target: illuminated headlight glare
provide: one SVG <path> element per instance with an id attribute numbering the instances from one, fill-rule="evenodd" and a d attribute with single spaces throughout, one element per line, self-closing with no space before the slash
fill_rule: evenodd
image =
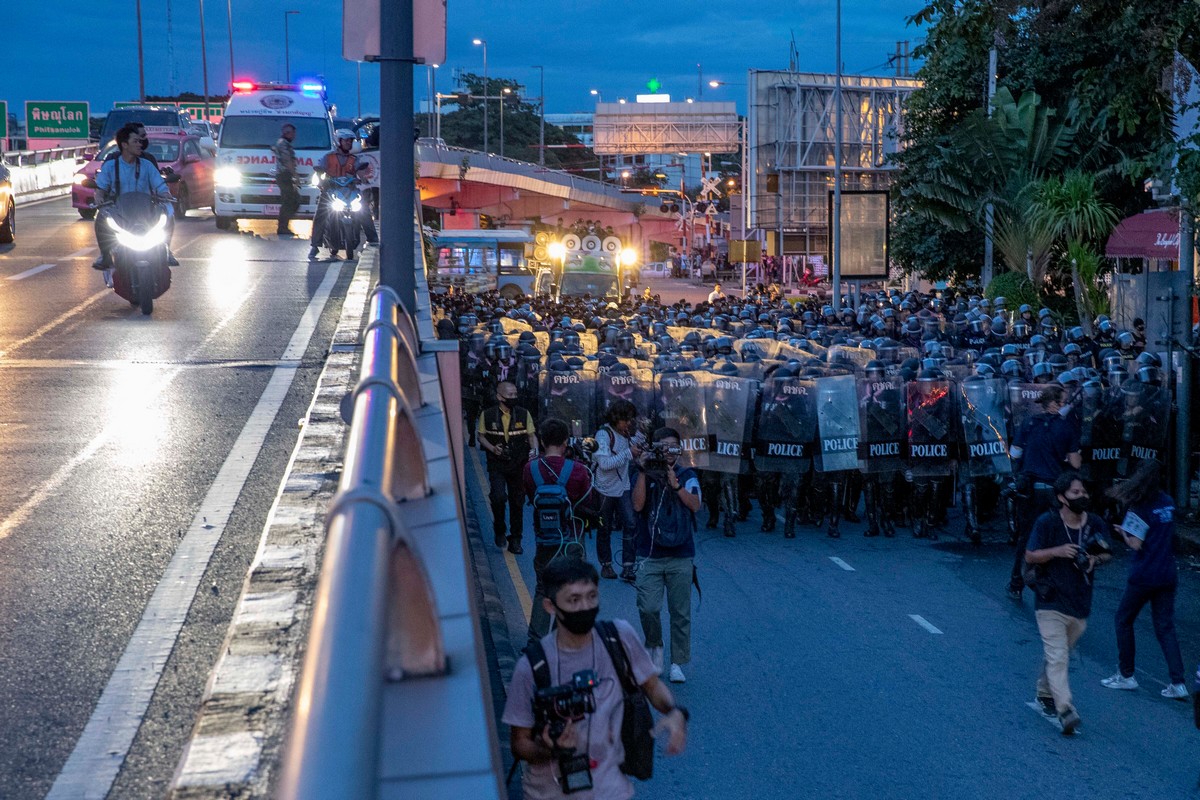
<path id="1" fill-rule="evenodd" d="M 217 168 L 214 174 L 214 182 L 219 186 L 234 187 L 242 185 L 242 174 L 237 168 L 229 166 Z"/>
<path id="2" fill-rule="evenodd" d="M 357 212 L 361 210 L 362 205 L 360 199 L 356 198 L 351 201 L 350 207 L 353 212 Z"/>
<path id="3" fill-rule="evenodd" d="M 107 217 L 108 224 L 115 232 L 118 243 L 123 246 L 136 251 L 145 251 L 165 243 L 166 237 L 167 216 L 163 214 L 151 229 L 144 234 L 138 235 L 122 229 L 112 217 Z"/>
<path id="4" fill-rule="evenodd" d="M 336 212 L 343 212 L 346 208 L 346 203 L 340 198 L 334 198 L 331 203 L 332 209 Z"/>
<path id="5" fill-rule="evenodd" d="M 76 174 L 73 179 L 73 183 L 77 185 L 81 185 L 86 179 L 87 181 L 87 176 L 83 174 Z"/>
<path id="6" fill-rule="evenodd" d="M 315 187 L 319 187 L 321 182 L 319 173 L 313 172 L 310 179 L 310 184 Z"/>

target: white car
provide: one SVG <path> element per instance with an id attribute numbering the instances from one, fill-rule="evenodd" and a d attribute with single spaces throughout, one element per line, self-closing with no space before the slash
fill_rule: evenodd
<path id="1" fill-rule="evenodd" d="M 640 270 L 642 278 L 661 278 L 669 276 L 670 272 L 670 264 L 667 262 L 650 262 L 643 265 Z"/>

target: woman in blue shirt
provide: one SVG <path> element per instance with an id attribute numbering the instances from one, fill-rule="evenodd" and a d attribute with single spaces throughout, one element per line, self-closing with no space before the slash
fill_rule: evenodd
<path id="1" fill-rule="evenodd" d="M 1145 605 L 1150 603 L 1154 630 L 1168 665 L 1170 685 L 1160 693 L 1166 698 L 1184 700 L 1189 696 L 1184 679 L 1184 669 L 1174 621 L 1175 599 L 1178 579 L 1174 548 L 1174 501 L 1161 488 L 1161 465 L 1155 459 L 1142 462 L 1128 479 L 1109 490 L 1108 494 L 1126 511 L 1123 521 L 1117 528 L 1132 551 L 1126 589 L 1116 613 L 1116 629 L 1119 657 L 1119 672 L 1101 682 L 1108 688 L 1134 690 L 1139 686 L 1134 674 L 1135 664 L 1134 622 Z"/>

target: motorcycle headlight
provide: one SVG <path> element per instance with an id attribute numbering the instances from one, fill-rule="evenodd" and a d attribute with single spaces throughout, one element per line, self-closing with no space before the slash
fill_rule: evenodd
<path id="1" fill-rule="evenodd" d="M 345 210 L 347 206 L 345 202 L 340 198 L 334 198 L 331 203 L 332 209 L 336 212 L 341 212 Z"/>
<path id="2" fill-rule="evenodd" d="M 321 180 L 320 176 L 317 172 L 313 172 L 310 179 L 310 184 L 314 187 L 319 187 L 321 183 Z"/>
<path id="3" fill-rule="evenodd" d="M 214 181 L 217 186 L 228 187 L 236 187 L 242 185 L 242 174 L 236 167 L 228 166 L 217 168 L 214 174 Z"/>
<path id="4" fill-rule="evenodd" d="M 118 243 L 123 246 L 135 251 L 145 251 L 166 243 L 166 230 L 168 219 L 166 214 L 161 214 L 154 226 L 144 234 L 137 234 L 124 230 L 111 216 L 106 218 L 110 227 L 114 230 Z"/>
<path id="5" fill-rule="evenodd" d="M 360 199 L 356 198 L 351 201 L 350 207 L 353 212 L 360 212 L 362 205 Z"/>

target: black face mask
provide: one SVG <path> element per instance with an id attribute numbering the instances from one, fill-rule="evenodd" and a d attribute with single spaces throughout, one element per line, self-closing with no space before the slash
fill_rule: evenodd
<path id="1" fill-rule="evenodd" d="M 1075 498 L 1065 499 L 1065 504 L 1068 509 L 1074 513 L 1079 514 L 1088 511 L 1090 507 L 1090 497 L 1085 495 L 1080 497 Z"/>
<path id="2" fill-rule="evenodd" d="M 555 608 L 559 611 L 558 620 L 570 633 L 577 635 L 587 634 L 593 628 L 599 612 L 599 606 L 575 611 L 565 611 L 555 604 Z"/>

